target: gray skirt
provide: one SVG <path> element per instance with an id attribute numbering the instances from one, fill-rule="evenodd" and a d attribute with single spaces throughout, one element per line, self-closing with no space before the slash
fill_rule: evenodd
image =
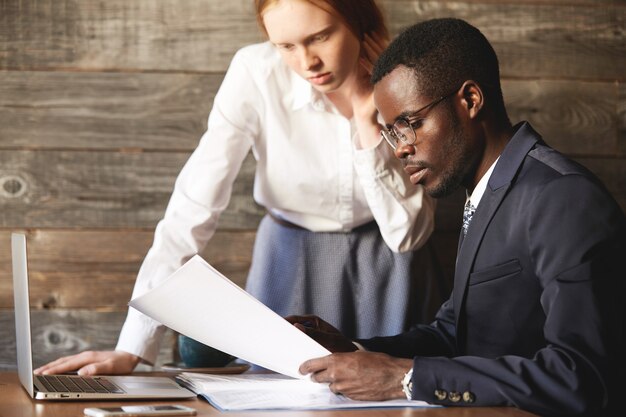
<path id="1" fill-rule="evenodd" d="M 314 314 L 335 326 L 350 338 L 364 338 L 394 335 L 406 330 L 413 324 L 430 321 L 448 291 L 429 243 L 419 250 L 405 253 L 393 253 L 385 243 L 375 222 L 371 222 L 348 232 L 312 232 L 305 229 L 280 224 L 267 214 L 260 223 L 254 247 L 251 267 L 247 281 L 246 290 L 281 316 L 297 314 Z"/>

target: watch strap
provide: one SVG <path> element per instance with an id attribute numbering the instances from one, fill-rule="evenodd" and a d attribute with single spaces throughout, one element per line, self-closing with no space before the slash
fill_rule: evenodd
<path id="1" fill-rule="evenodd" d="M 404 376 L 403 380 L 402 381 L 402 389 L 408 400 L 412 400 L 412 382 L 413 368 L 411 368 Z"/>

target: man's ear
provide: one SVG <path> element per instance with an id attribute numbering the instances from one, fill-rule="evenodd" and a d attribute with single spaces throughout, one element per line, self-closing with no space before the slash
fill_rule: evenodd
<path id="1" fill-rule="evenodd" d="M 462 95 L 462 101 L 464 108 L 467 112 L 469 118 L 473 119 L 477 117 L 484 105 L 484 97 L 483 92 L 481 88 L 477 82 L 471 80 L 467 80 L 461 87 Z"/>

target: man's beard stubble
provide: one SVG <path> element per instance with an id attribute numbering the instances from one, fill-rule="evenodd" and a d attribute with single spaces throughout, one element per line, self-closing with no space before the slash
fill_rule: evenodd
<path id="1" fill-rule="evenodd" d="M 452 136 L 448 148 L 444 150 L 444 154 L 448 154 L 452 161 L 447 170 L 441 172 L 441 181 L 432 188 L 430 190 L 426 189 L 427 193 L 434 198 L 442 198 L 450 195 L 460 187 L 465 181 L 472 169 L 476 164 L 476 153 L 470 148 L 469 139 L 464 133 L 459 122 L 457 117 L 450 111 L 450 118 L 452 125 Z"/>

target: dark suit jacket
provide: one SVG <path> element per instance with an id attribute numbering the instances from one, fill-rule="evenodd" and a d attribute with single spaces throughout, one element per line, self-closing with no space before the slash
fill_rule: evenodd
<path id="1" fill-rule="evenodd" d="M 615 411 L 619 387 L 624 386 L 625 329 L 626 221 L 621 210 L 597 179 L 584 168 L 547 146 L 528 123 L 520 125 L 499 159 L 458 252 L 453 293 L 431 325 L 420 325 L 398 336 L 359 340 L 366 348 L 402 357 L 414 357 L 413 398 L 446 405 L 511 405 L 543 415 L 573 414 L 608 415 Z"/>

